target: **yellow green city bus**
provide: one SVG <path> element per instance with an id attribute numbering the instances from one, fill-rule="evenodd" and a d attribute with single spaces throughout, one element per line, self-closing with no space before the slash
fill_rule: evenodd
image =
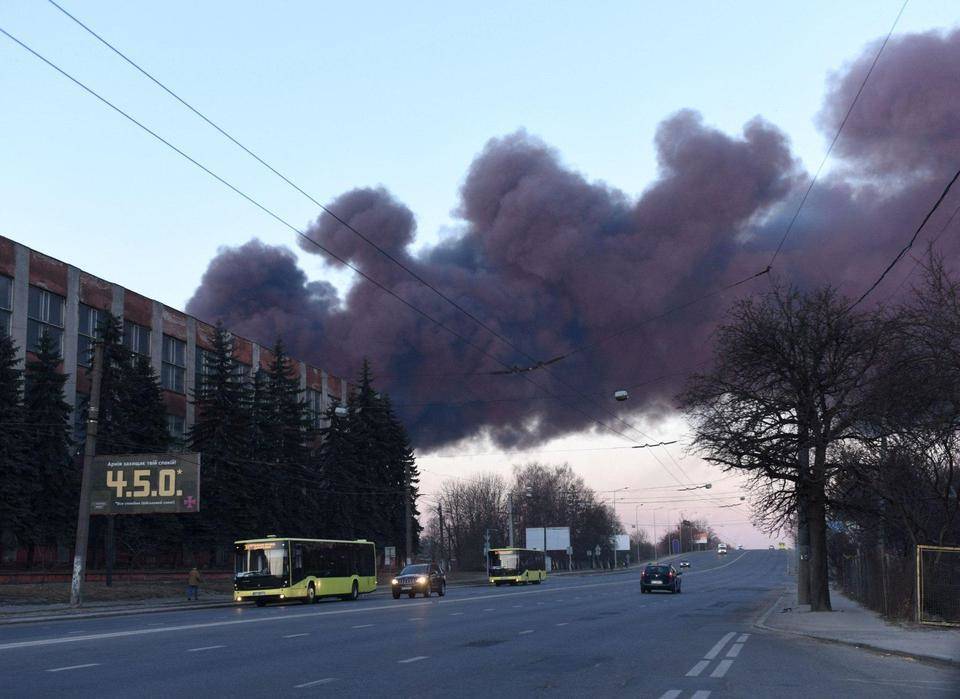
<path id="1" fill-rule="evenodd" d="M 287 538 L 268 536 L 267 538 L 235 541 L 235 571 L 234 598 L 237 602 L 252 600 L 259 606 L 264 606 L 267 601 L 297 599 L 305 603 L 315 602 L 324 597 L 339 597 L 346 600 L 356 600 L 361 593 L 373 592 L 377 586 L 375 551 L 374 543 L 364 540 L 348 541 Z"/>
<path id="2" fill-rule="evenodd" d="M 487 562 L 489 582 L 497 586 L 506 583 L 513 585 L 530 583 L 539 584 L 546 579 L 545 557 L 544 552 L 535 550 L 516 548 L 499 548 L 489 550 Z"/>

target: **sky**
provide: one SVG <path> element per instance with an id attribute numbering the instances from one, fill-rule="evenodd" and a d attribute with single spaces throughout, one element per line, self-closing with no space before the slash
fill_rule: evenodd
<path id="1" fill-rule="evenodd" d="M 815 121 L 833 75 L 889 30 L 902 2 L 729 3 L 507 3 L 458 8 L 448 3 L 340 3 L 168 2 L 155 4 L 63 1 L 63 5 L 323 202 L 357 186 L 383 186 L 415 213 L 417 250 L 459 233 L 458 194 L 471 163 L 489 140 L 523 129 L 557 149 L 565 167 L 636 197 L 658 176 L 654 136 L 661 121 L 683 108 L 699 110 L 708 126 L 733 135 L 758 114 L 788 134 L 791 150 L 809 172 L 817 167 L 828 143 Z M 4 37 L 0 37 L 0 234 L 175 307 L 184 308 L 219 247 L 240 245 L 253 237 L 293 249 L 310 278 L 346 288 L 352 277 L 297 249 L 291 232 L 172 153 Z M 686 426 L 680 417 L 667 413 L 636 418 L 651 440 L 680 440 L 668 449 L 634 450 L 617 437 L 575 433 L 539 446 L 530 454 L 504 454 L 483 437 L 419 457 L 424 491 L 433 493 L 444 477 L 468 478 L 479 470 L 509 474 L 513 464 L 532 459 L 570 463 L 599 492 L 627 487 L 616 510 L 627 527 L 704 515 L 729 542 L 759 547 L 780 539 L 755 531 L 746 506 L 718 509 L 739 501 L 738 483 L 685 451 Z M 9 0 L 0 7 L 0 26 L 292 221 L 305 226 L 317 217 L 317 207 L 279 182 L 45 2 Z M 907 5 L 896 34 L 954 27 L 955 3 L 915 0 Z M 680 494 L 677 480 L 715 487 Z M 630 402 L 611 406 L 630 415 Z"/>

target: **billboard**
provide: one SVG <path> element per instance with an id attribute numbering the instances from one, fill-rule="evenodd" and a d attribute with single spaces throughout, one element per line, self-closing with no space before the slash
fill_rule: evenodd
<path id="1" fill-rule="evenodd" d="M 612 541 L 615 545 L 617 551 L 630 551 L 631 547 L 629 535 L 625 534 L 618 534 L 613 537 Z"/>
<path id="2" fill-rule="evenodd" d="M 546 530 L 546 546 L 548 551 L 566 551 L 571 546 L 570 535 L 570 527 L 548 527 Z"/>
<path id="3" fill-rule="evenodd" d="M 540 551 L 544 550 L 545 535 L 544 528 L 540 527 L 528 527 L 526 530 L 526 548 Z"/>
<path id="4" fill-rule="evenodd" d="M 158 454 L 108 455 L 95 457 L 90 464 L 90 514 L 194 513 L 200 510 L 200 453 L 165 453 Z"/>
<path id="5" fill-rule="evenodd" d="M 706 532 L 701 532 L 699 531 L 695 533 L 694 543 L 704 545 L 708 544 L 708 538 Z"/>

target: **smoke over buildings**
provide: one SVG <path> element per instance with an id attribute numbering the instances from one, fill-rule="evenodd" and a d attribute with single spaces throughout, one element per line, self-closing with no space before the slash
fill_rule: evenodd
<path id="1" fill-rule="evenodd" d="M 409 249 L 415 235 L 415 214 L 383 189 L 354 189 L 333 200 L 328 207 L 530 355 L 542 361 L 589 343 L 765 268 L 811 178 L 792 155 L 786 134 L 759 116 L 733 136 L 710 128 L 698 112 L 682 111 L 664 119 L 655 135 L 660 174 L 637 199 L 569 170 L 551 147 L 524 131 L 492 139 L 472 163 L 459 195 L 463 234 L 413 257 Z M 485 432 L 503 446 L 527 445 L 595 425 L 570 403 L 610 422 L 604 415 L 542 370 L 528 375 L 539 387 L 518 376 L 488 375 L 502 367 L 360 278 L 343 297 L 327 282 L 308 280 L 291 251 L 254 240 L 214 257 L 187 310 L 206 319 L 220 319 L 239 332 L 266 343 L 281 335 L 293 354 L 336 371 L 354 372 L 361 357 L 370 357 L 382 387 L 389 391 L 419 448 L 429 448 Z M 834 152 L 831 174 L 818 182 L 771 273 L 802 286 L 830 281 L 852 296 L 861 292 L 909 236 L 960 162 L 960 31 L 907 36 L 890 41 Z M 579 390 L 606 401 L 615 388 L 634 386 L 630 407 L 653 416 L 668 410 L 684 372 L 708 357 L 711 331 L 736 296 L 770 288 L 766 276 L 673 313 L 555 365 L 554 371 Z M 325 214 L 309 226 L 309 236 L 508 364 L 529 365 L 529 361 L 460 313 Z M 826 139 L 832 138 L 877 50 L 873 47 L 832 77 L 818 121 Z M 928 240 L 938 233 L 960 200 L 951 195 L 920 240 Z M 877 292 L 878 301 L 893 292 L 912 260 Z M 939 241 L 945 254 L 957 250 L 956 235 L 948 233 Z M 316 247 L 301 240 L 302 250 L 323 255 Z"/>

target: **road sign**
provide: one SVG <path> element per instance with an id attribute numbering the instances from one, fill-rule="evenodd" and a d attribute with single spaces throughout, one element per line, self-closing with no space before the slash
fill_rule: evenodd
<path id="1" fill-rule="evenodd" d="M 171 453 L 161 454 L 112 455 L 95 457 L 91 462 L 91 483 L 90 514 L 196 513 L 200 508 L 200 453 Z"/>
<path id="2" fill-rule="evenodd" d="M 396 546 L 384 546 L 384 565 L 388 567 L 393 565 L 393 563 L 396 558 Z"/>

